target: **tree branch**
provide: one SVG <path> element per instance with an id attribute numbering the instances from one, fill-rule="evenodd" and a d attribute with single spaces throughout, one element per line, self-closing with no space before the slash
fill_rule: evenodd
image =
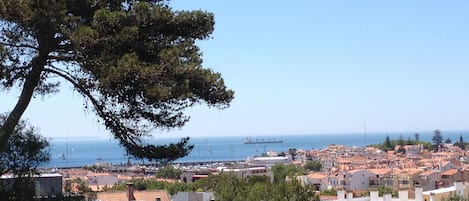
<path id="1" fill-rule="evenodd" d="M 104 115 L 105 113 L 102 106 L 99 104 L 98 100 L 96 100 L 89 90 L 88 90 L 77 82 L 79 80 L 70 74 L 58 68 L 52 66 L 48 66 L 51 68 L 45 68 L 44 71 L 47 72 L 52 73 L 64 79 L 69 82 L 86 97 L 89 99 L 99 114 Z"/>
<path id="2" fill-rule="evenodd" d="M 1 45 L 14 47 L 21 48 L 30 48 L 35 50 L 39 50 L 39 48 L 37 47 L 25 44 L 14 44 L 2 42 L 0 40 L 0 43 Z"/>
<path id="3" fill-rule="evenodd" d="M 119 118 L 114 115 L 111 115 L 110 112 L 106 111 L 105 107 L 94 97 L 90 90 L 85 87 L 79 83 L 79 79 L 74 77 L 73 75 L 58 68 L 51 66 L 47 66 L 43 71 L 54 74 L 64 79 L 69 82 L 83 95 L 90 100 L 98 115 L 100 117 L 105 121 L 105 125 L 108 129 L 112 130 L 115 137 L 118 138 L 121 144 L 128 149 L 134 148 L 139 139 L 133 137 L 137 137 L 135 130 L 125 126 L 120 122 Z"/>

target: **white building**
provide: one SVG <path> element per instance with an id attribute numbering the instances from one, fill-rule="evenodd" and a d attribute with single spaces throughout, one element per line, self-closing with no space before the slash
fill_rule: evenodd
<path id="1" fill-rule="evenodd" d="M 293 161 L 292 160 L 291 156 L 278 156 L 274 157 L 259 157 L 249 158 L 247 159 L 247 163 L 252 166 L 266 166 L 270 168 L 271 167 L 276 164 L 289 164 Z"/>
<path id="2" fill-rule="evenodd" d="M 244 179 L 247 178 L 249 178 L 251 176 L 265 176 L 269 177 L 271 182 L 273 182 L 273 174 L 268 168 L 264 166 L 265 167 L 257 167 L 237 168 L 218 168 L 218 173 L 223 174 L 232 174 L 240 177 Z"/>

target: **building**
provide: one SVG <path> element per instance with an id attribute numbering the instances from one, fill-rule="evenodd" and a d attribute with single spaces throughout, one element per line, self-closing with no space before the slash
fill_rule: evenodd
<path id="1" fill-rule="evenodd" d="M 113 192 L 101 192 L 97 193 L 95 200 L 96 201 L 169 201 L 171 200 L 169 195 L 167 191 L 165 190 L 149 190 L 139 191 L 135 190 L 132 184 L 127 184 L 127 190 L 125 191 Z"/>
<path id="2" fill-rule="evenodd" d="M 180 180 L 184 183 L 191 183 L 196 181 L 202 178 L 207 178 L 211 173 L 212 175 L 212 170 L 208 169 L 195 169 L 197 170 L 193 170 L 183 171 L 180 176 Z"/>
<path id="3" fill-rule="evenodd" d="M 466 201 L 469 197 L 469 187 L 466 183 L 460 182 L 456 182 L 450 187 L 444 188 L 428 191 L 423 191 L 422 187 L 417 187 L 413 190 L 415 195 L 411 197 L 409 191 L 409 189 L 405 190 L 399 190 L 397 198 L 392 197 L 391 194 L 385 194 L 381 197 L 379 197 L 378 191 L 374 190 L 370 191 L 369 197 L 360 197 L 354 198 L 353 192 L 348 192 L 342 189 L 337 191 L 337 201 L 442 201 L 446 200 L 451 196 L 457 195 L 461 197 Z"/>
<path id="4" fill-rule="evenodd" d="M 260 166 L 262 167 L 254 167 L 234 168 L 220 168 L 218 169 L 218 173 L 223 174 L 232 174 L 240 177 L 244 179 L 248 178 L 252 176 L 265 176 L 269 177 L 271 182 L 273 182 L 274 177 L 272 172 L 266 167 L 264 166 Z"/>
<path id="5" fill-rule="evenodd" d="M 85 177 L 85 181 L 88 186 L 88 187 L 92 189 L 92 191 L 101 191 L 105 188 L 107 187 L 109 188 L 117 184 L 118 183 L 118 179 L 117 175 L 115 175 L 107 173 L 91 173 L 93 174 L 89 174 Z"/>
<path id="6" fill-rule="evenodd" d="M 266 166 L 270 168 L 271 167 L 276 164 L 290 164 L 292 161 L 292 159 L 290 155 L 286 156 L 282 156 L 270 157 L 260 157 L 248 158 L 247 162 L 248 162 L 249 165 L 254 166 Z"/>
<path id="7" fill-rule="evenodd" d="M 369 181 L 370 183 L 370 187 L 372 187 L 376 188 L 380 186 L 393 186 L 393 180 L 391 176 L 392 171 L 388 168 L 384 168 L 380 169 L 369 169 L 370 175 Z"/>
<path id="8" fill-rule="evenodd" d="M 328 175 L 317 173 L 314 172 L 304 176 L 300 176 L 302 183 L 303 184 L 313 185 L 315 188 L 315 190 L 323 191 L 327 189 L 329 189 L 330 186 L 328 185 L 330 184 L 329 177 Z"/>
<path id="9" fill-rule="evenodd" d="M 342 187 L 348 190 L 354 191 L 361 190 L 365 190 L 369 189 L 369 182 L 371 181 L 368 179 L 374 175 L 368 170 L 366 169 L 355 169 L 357 170 L 353 170 L 342 172 L 344 173 L 339 174 L 339 182 L 341 186 Z"/>
<path id="10" fill-rule="evenodd" d="M 62 182 L 62 175 L 57 173 L 52 173 L 54 174 L 42 174 L 35 176 L 36 196 L 41 197 L 51 197 L 62 194 L 63 183 Z M 0 179 L 3 185 L 7 186 L 11 186 L 14 182 L 15 177 L 14 179 L 13 175 L 1 175 Z"/>

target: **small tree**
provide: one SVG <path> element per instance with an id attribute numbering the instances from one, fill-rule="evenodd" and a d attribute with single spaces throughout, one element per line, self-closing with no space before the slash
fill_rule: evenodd
<path id="1" fill-rule="evenodd" d="M 0 153 L 0 175 L 3 175 L 7 173 L 12 174 L 14 179 L 12 186 L 4 186 L 0 185 L 0 198 L 9 198 L 6 200 L 32 200 L 35 195 L 35 190 L 34 177 L 38 166 L 47 162 L 50 160 L 50 154 L 46 149 L 49 145 L 48 141 L 36 133 L 38 132 L 34 127 L 27 125 L 26 121 L 20 121 L 8 141 L 7 145 Z M 0 127 L 5 121 L 6 117 L 0 114 Z"/>
<path id="2" fill-rule="evenodd" d="M 465 143 L 463 139 L 462 134 L 460 134 L 459 139 L 459 141 L 454 143 L 454 146 L 457 146 L 464 150 L 466 145 L 467 145 L 466 141 Z"/>
<path id="3" fill-rule="evenodd" d="M 405 154 L 406 151 L 404 147 L 405 145 L 405 141 L 402 135 L 402 133 L 399 137 L 398 142 L 397 142 L 399 146 L 398 151 L 396 152 L 401 153 Z"/>
<path id="4" fill-rule="evenodd" d="M 274 177 L 274 183 L 280 183 L 285 182 L 285 178 L 288 176 L 290 176 L 301 175 L 306 174 L 306 171 L 304 169 L 296 167 L 295 165 L 291 164 L 286 164 L 288 165 L 282 164 L 277 164 L 273 166 L 272 165 L 272 170 Z"/>
<path id="5" fill-rule="evenodd" d="M 394 147 L 390 139 L 389 135 L 386 135 L 385 142 L 385 144 L 386 150 L 390 150 L 394 149 Z"/>
<path id="6" fill-rule="evenodd" d="M 419 133 L 415 133 L 414 135 L 415 137 L 415 141 L 418 142 L 419 140 L 420 133 L 419 135 Z"/>
<path id="7" fill-rule="evenodd" d="M 164 167 L 159 169 L 156 174 L 157 177 L 162 178 L 175 179 L 179 179 L 182 172 L 180 169 L 175 169 L 172 165 L 168 165 Z"/>
<path id="8" fill-rule="evenodd" d="M 318 160 L 314 160 L 312 161 L 308 161 L 304 166 L 305 169 L 311 171 L 317 171 L 315 172 L 321 171 L 322 167 L 322 165 L 320 161 Z"/>
<path id="9" fill-rule="evenodd" d="M 411 139 L 410 137 L 409 137 L 406 142 L 406 145 L 413 145 L 414 143 Z"/>
<path id="10" fill-rule="evenodd" d="M 453 141 L 449 138 L 448 137 L 445 141 L 446 144 L 451 144 L 452 142 Z"/>
<path id="11" fill-rule="evenodd" d="M 450 195 L 448 197 L 443 199 L 443 201 L 466 201 L 469 199 L 466 199 L 462 196 L 455 193 L 450 193 Z"/>
<path id="12" fill-rule="evenodd" d="M 437 151 L 438 151 L 438 150 L 441 145 L 443 141 L 443 138 L 440 130 L 438 129 L 437 128 L 434 132 L 432 139 L 434 147 L 434 150 Z"/>

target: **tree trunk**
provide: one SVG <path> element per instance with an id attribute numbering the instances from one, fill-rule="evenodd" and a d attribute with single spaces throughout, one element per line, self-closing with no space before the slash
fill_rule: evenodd
<path id="1" fill-rule="evenodd" d="M 21 94 L 13 110 L 9 113 L 5 122 L 0 128 L 0 153 L 6 145 L 8 141 L 8 139 L 12 134 L 15 128 L 22 116 L 30 102 L 32 98 L 35 89 L 39 82 L 47 60 L 47 54 L 42 54 L 40 53 L 37 57 L 32 60 L 32 69 L 25 81 L 23 87 Z"/>

